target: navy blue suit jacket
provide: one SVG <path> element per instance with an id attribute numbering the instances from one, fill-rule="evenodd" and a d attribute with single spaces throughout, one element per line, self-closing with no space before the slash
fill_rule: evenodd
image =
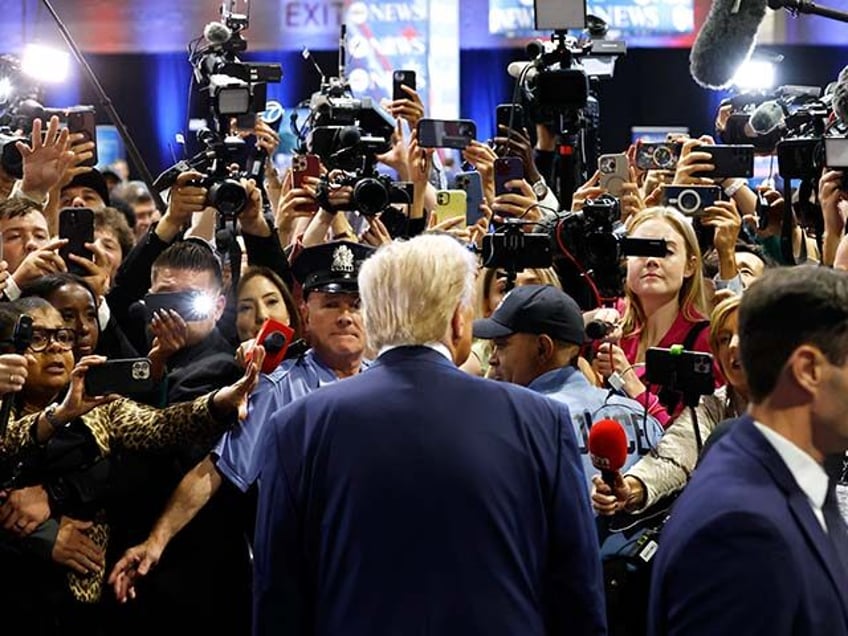
<path id="1" fill-rule="evenodd" d="M 730 427 L 730 431 L 708 453 L 674 507 L 661 536 L 652 579 L 650 610 L 650 633 L 660 635 L 749 635 L 778 636 L 786 634 L 848 636 L 848 576 L 806 497 L 779 455 L 754 425 L 750 417 L 742 417 Z"/>
<path id="2" fill-rule="evenodd" d="M 356 636 L 479 635 L 605 634 L 602 579 L 597 540 L 572 425 L 565 407 L 522 388 L 470 377 L 437 352 L 423 347 L 405 347 L 387 352 L 369 369 L 355 377 L 324 387 L 278 411 L 270 422 L 260 483 L 255 548 L 254 635 L 307 634 Z"/>

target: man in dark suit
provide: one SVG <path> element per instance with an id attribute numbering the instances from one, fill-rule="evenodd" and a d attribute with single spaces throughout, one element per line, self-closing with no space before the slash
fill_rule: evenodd
<path id="1" fill-rule="evenodd" d="M 740 309 L 739 324 L 741 357 L 752 397 L 748 415 L 736 421 L 705 457 L 677 503 L 661 536 L 651 588 L 650 627 L 651 634 L 759 634 L 771 636 L 783 634 L 848 635 L 848 532 L 838 510 L 833 485 L 823 467 L 824 457 L 848 450 L 848 274 L 809 266 L 772 270 L 745 292 Z"/>
<path id="2" fill-rule="evenodd" d="M 320 389 L 278 411 L 269 423 L 260 482 L 255 549 L 254 634 L 391 635 L 419 634 L 472 635 L 605 634 L 604 606 L 598 546 L 573 429 L 566 408 L 520 387 L 473 378 L 457 369 L 470 352 L 475 263 L 471 254 L 450 237 L 429 235 L 382 247 L 361 268 L 359 279 L 362 313 L 369 342 L 379 355 L 372 367 L 355 377 Z"/>

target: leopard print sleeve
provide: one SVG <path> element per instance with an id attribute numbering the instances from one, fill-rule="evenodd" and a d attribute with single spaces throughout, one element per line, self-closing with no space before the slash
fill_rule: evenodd
<path id="1" fill-rule="evenodd" d="M 6 459 L 31 451 L 37 446 L 37 442 L 32 433 L 33 426 L 42 411 L 28 414 L 21 416 L 9 421 L 6 433 L 2 440 L 0 440 L 0 459 Z"/>
<path id="2" fill-rule="evenodd" d="M 152 450 L 165 449 L 191 442 L 214 440 L 230 426 L 234 419 L 217 417 L 210 409 L 211 393 L 191 401 L 177 404 L 161 409 L 140 404 L 126 398 L 122 398 L 92 410 L 84 419 L 102 447 L 104 441 L 101 436 L 107 437 L 109 446 L 113 444 L 134 450 Z"/>

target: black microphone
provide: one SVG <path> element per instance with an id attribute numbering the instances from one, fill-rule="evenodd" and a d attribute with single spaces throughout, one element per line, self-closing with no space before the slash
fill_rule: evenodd
<path id="1" fill-rule="evenodd" d="M 14 352 L 20 355 L 24 353 L 32 340 L 33 321 L 29 315 L 23 314 L 18 319 L 14 329 L 13 338 L 13 344 Z M 11 410 L 14 403 L 14 393 L 9 393 L 4 395 L 0 404 L 0 440 L 5 437 L 9 419 L 11 414 Z"/>
<path id="2" fill-rule="evenodd" d="M 719 89 L 728 87 L 740 66 L 749 59 L 755 44 L 756 33 L 766 14 L 767 0 L 714 0 L 708 16 L 697 37 L 690 53 L 690 71 L 695 82 L 706 88 Z"/>
<path id="3" fill-rule="evenodd" d="M 600 320 L 591 320 L 586 324 L 585 331 L 587 337 L 593 340 L 597 340 L 605 338 L 616 329 L 616 324 Z"/>

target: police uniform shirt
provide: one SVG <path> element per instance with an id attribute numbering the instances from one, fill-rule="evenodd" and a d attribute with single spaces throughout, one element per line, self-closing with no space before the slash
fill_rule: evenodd
<path id="1" fill-rule="evenodd" d="M 644 407 L 634 400 L 615 394 L 609 395 L 609 391 L 592 386 L 580 371 L 572 367 L 565 367 L 544 373 L 528 385 L 529 389 L 562 403 L 568 406 L 586 478 L 587 486 L 591 490 L 591 477 L 599 471 L 592 464 L 588 450 L 588 434 L 592 424 L 603 419 L 613 419 L 621 424 L 628 437 L 628 455 L 622 473 L 649 452 L 657 443 L 663 432 L 661 424 L 649 415 L 643 428 Z"/>
<path id="2" fill-rule="evenodd" d="M 308 394 L 317 389 L 338 380 L 334 372 L 316 357 L 312 349 L 298 359 L 286 360 L 269 375 L 261 375 L 257 388 L 249 398 L 247 419 L 234 429 L 225 433 L 213 451 L 218 469 L 226 478 L 244 492 L 256 481 L 261 465 L 261 442 L 265 423 L 270 420 L 276 411 L 293 401 Z M 363 361 L 361 371 L 368 367 L 368 363 Z"/>

